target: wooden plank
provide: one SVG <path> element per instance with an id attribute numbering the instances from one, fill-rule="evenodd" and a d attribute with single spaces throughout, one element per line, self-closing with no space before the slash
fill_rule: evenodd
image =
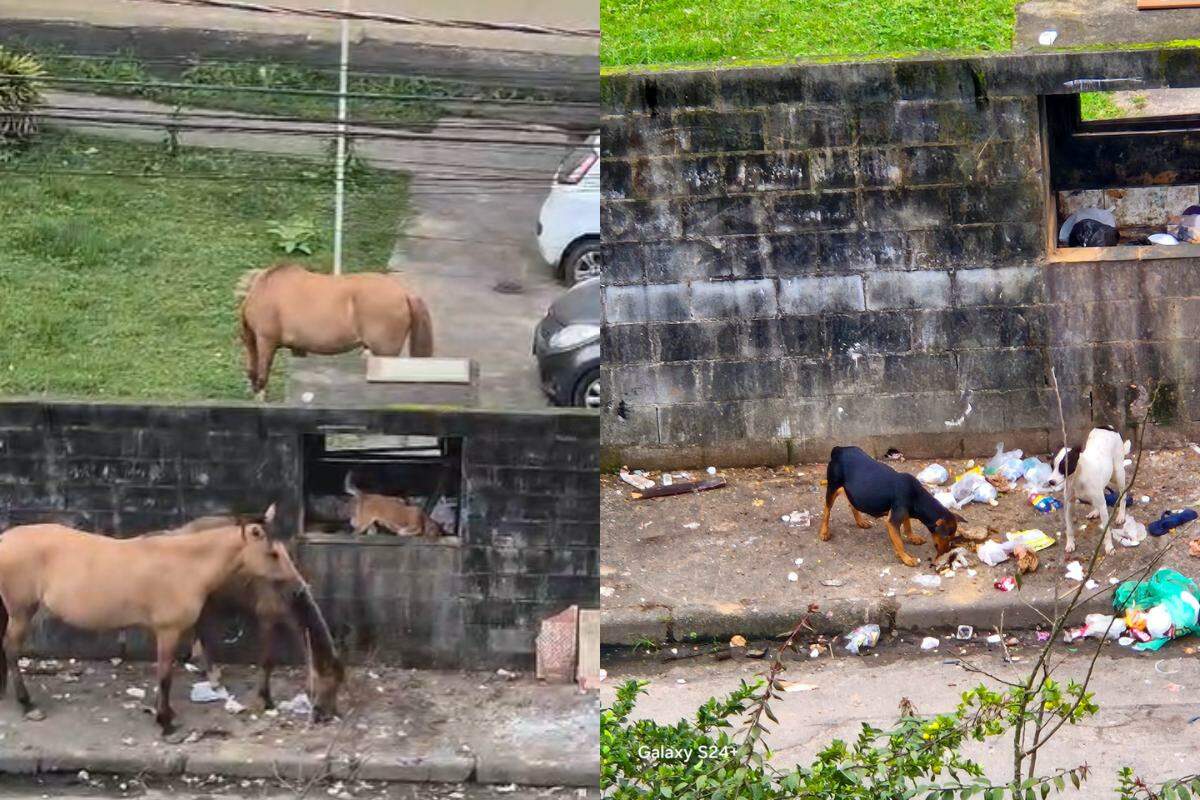
<path id="1" fill-rule="evenodd" d="M 442 383 L 469 384 L 471 380 L 471 363 L 470 359 L 435 358 L 380 357 L 369 355 L 367 361 L 367 381 L 371 383 Z"/>
<path id="2" fill-rule="evenodd" d="M 1200 8 L 1200 0 L 1138 0 L 1137 5 L 1137 10 L 1157 10 L 1180 9 L 1195 9 Z"/>
<path id="3" fill-rule="evenodd" d="M 585 690 L 598 688 L 600 673 L 600 611 L 595 609 L 579 609 L 578 664 L 576 678 L 580 687 Z"/>
<path id="4" fill-rule="evenodd" d="M 667 485 L 658 485 L 645 490 L 632 492 L 630 496 L 633 500 L 647 499 L 703 491 L 720 488 L 726 486 L 726 480 L 722 476 L 698 481 L 679 482 Z"/>

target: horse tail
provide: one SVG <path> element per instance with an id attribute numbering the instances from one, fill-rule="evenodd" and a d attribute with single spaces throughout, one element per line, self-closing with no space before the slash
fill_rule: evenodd
<path id="1" fill-rule="evenodd" d="M 429 357 L 433 355 L 433 334 L 431 317 L 428 307 L 420 297 L 410 293 L 407 298 L 411 317 L 410 338 L 410 357 Z"/>
<path id="2" fill-rule="evenodd" d="M 9 613 L 1 598 L 0 600 L 0 695 L 6 694 L 8 679 L 8 659 L 6 651 L 3 645 L 3 640 L 6 635 L 9 622 Z"/>

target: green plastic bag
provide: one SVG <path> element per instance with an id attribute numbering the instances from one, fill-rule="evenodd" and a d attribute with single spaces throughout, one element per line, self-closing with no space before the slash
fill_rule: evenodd
<path id="1" fill-rule="evenodd" d="M 1193 580 L 1172 569 L 1164 568 L 1159 570 L 1149 579 L 1141 582 L 1125 581 L 1114 590 L 1113 606 L 1118 615 L 1122 615 L 1129 609 L 1145 611 L 1162 604 L 1167 610 L 1174 626 L 1173 638 L 1178 638 L 1200 632 L 1197 609 L 1197 604 L 1200 600 L 1200 590 Z M 1168 641 L 1166 637 L 1136 644 L 1133 649 L 1157 651 Z M 1190 595 L 1191 603 L 1185 596 L 1185 592 Z"/>

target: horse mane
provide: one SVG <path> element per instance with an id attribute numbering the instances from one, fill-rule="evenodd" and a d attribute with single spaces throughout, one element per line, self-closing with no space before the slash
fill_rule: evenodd
<path id="1" fill-rule="evenodd" d="M 234 290 L 234 296 L 238 306 L 239 312 L 249 295 L 262 280 L 277 271 L 287 268 L 295 268 L 304 269 L 301 265 L 289 262 L 281 262 L 265 268 L 252 269 L 245 272 L 240 276 Z"/>

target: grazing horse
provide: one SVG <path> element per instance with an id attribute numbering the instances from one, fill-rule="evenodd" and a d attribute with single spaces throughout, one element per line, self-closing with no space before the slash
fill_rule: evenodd
<path id="1" fill-rule="evenodd" d="M 156 638 L 158 695 L 156 720 L 165 734 L 174 730 L 174 715 L 169 699 L 176 650 L 183 636 L 194 627 L 209 596 L 238 572 L 275 584 L 279 592 L 302 590 L 305 584 L 282 542 L 271 540 L 262 524 L 229 525 L 173 536 L 145 536 L 121 540 L 53 524 L 19 526 L 0 534 L 0 628 L 3 632 L 3 647 L 0 651 L 0 692 L 6 687 L 6 673 L 10 667 L 16 697 L 29 720 L 45 719 L 32 701 L 17 663 L 34 615 L 40 607 L 72 627 L 94 631 L 139 627 L 151 629 Z M 273 506 L 264 520 L 269 524 L 273 517 Z"/>
<path id="2" fill-rule="evenodd" d="M 263 400 L 275 351 L 282 346 L 299 355 L 310 353 L 330 355 L 365 347 L 376 356 L 399 356 L 407 341 L 411 357 L 428 357 L 433 355 L 432 321 L 426 303 L 391 276 L 379 273 L 336 275 L 310 272 L 298 264 L 285 263 L 244 273 L 236 289 L 242 338 L 246 351 L 246 370 L 256 399 Z"/>
<path id="3" fill-rule="evenodd" d="M 261 648 L 258 700 L 264 710 L 274 707 L 270 689 L 271 674 L 274 664 L 273 650 L 274 634 L 281 628 L 287 628 L 304 643 L 309 660 L 309 693 L 313 700 L 313 720 L 318 723 L 337 716 L 337 694 L 345 678 L 345 670 L 324 617 L 307 587 L 294 594 L 283 592 L 267 580 L 239 570 L 209 598 L 196 625 L 191 657 L 214 686 L 221 683 L 221 674 L 212 657 L 212 644 L 227 613 L 233 610 L 244 610 L 253 614 L 258 626 Z M 205 516 L 169 533 L 182 534 L 234 524 L 233 518 Z"/>

